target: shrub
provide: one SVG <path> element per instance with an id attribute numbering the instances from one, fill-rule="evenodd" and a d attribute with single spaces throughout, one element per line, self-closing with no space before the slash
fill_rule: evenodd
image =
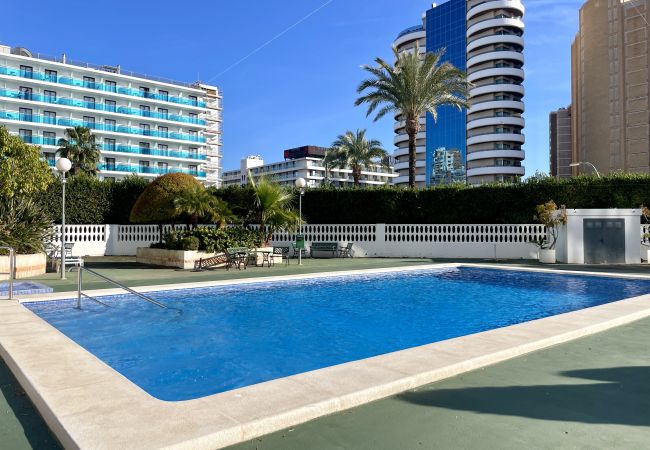
<path id="1" fill-rule="evenodd" d="M 20 254 L 30 254 L 44 252 L 44 242 L 50 238 L 52 223 L 48 215 L 39 204 L 30 199 L 23 197 L 16 197 L 12 198 L 0 197 L 0 246 L 11 246 Z"/>
<path id="2" fill-rule="evenodd" d="M 212 253 L 216 253 L 225 252 L 227 248 L 239 247 L 254 248 L 258 247 L 262 244 L 260 236 L 258 232 L 241 227 L 233 227 L 221 229 L 209 227 L 203 227 L 190 230 L 177 230 L 167 233 L 164 237 L 162 246 L 152 244 L 152 248 L 163 248 L 171 250 L 197 250 Z"/>
<path id="3" fill-rule="evenodd" d="M 130 221 L 134 223 L 162 223 L 174 220 L 177 215 L 174 204 L 174 199 L 182 192 L 201 185 L 192 175 L 181 173 L 170 173 L 157 178 L 149 184 L 138 198 L 131 211 L 130 216 Z"/>

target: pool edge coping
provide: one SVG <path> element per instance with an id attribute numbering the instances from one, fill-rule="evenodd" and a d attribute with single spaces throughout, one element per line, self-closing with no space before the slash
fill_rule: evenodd
<path id="1" fill-rule="evenodd" d="M 56 436 L 66 448 L 221 448 L 337 412 L 534 351 L 606 330 L 650 316 L 650 294 L 470 335 L 304 373 L 189 401 L 167 402 L 155 399 L 17 302 L 0 302 L 0 324 L 17 325 L 15 332 L 0 332 L 0 353 Z M 213 282 L 189 283 L 195 287 L 257 283 L 319 277 L 345 276 L 363 273 L 381 273 L 465 266 L 581 275 L 606 277 L 648 279 L 624 274 L 592 273 L 460 263 L 379 269 L 272 277 Z M 63 355 L 62 360 L 50 360 L 47 366 L 34 361 L 34 352 L 51 347 L 53 342 Z M 48 372 L 58 372 L 58 386 L 49 386 Z M 105 430 L 107 417 L 120 432 Z M 150 290 L 175 290 L 180 285 L 168 285 L 166 289 L 155 286 Z M 36 327 L 37 331 L 29 333 L 19 329 L 24 325 Z M 132 421 L 134 415 L 144 418 L 135 427 Z M 179 420 L 185 426 L 178 431 Z M 71 366 L 80 370 L 70 373 Z"/>

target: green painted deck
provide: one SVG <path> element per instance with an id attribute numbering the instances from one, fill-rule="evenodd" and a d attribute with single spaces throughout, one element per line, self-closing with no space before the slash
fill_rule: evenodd
<path id="1" fill-rule="evenodd" d="M 622 327 L 538 352 L 314 421 L 233 447 L 237 449 L 380 449 L 477 448 L 646 448 L 650 439 L 650 338 L 650 318 Z M 135 265 L 133 258 L 97 258 L 88 260 L 88 266 L 130 286 L 137 286 L 282 275 L 427 264 L 433 261 L 409 259 L 307 260 L 301 268 L 294 260 L 291 265 L 243 270 L 193 272 Z M 31 448 L 42 449 L 58 448 L 57 443 L 4 364 L 0 359 L 0 448 L 15 449 Z M 554 265 L 554 269 L 590 270 L 650 274 L 650 266 L 586 267 Z M 66 281 L 58 280 L 55 273 L 33 279 L 52 286 L 57 292 L 75 290 L 77 274 L 71 273 Z M 84 283 L 85 290 L 112 287 L 88 276 Z M 517 261 L 511 265 L 538 266 L 533 262 Z"/>
<path id="2" fill-rule="evenodd" d="M 340 413 L 325 417 L 230 448 L 230 450 L 312 450 L 351 449 L 357 450 L 434 449 L 618 448 L 633 449 L 649 448 L 650 438 L 650 318 L 629 325 L 534 353 Z"/>

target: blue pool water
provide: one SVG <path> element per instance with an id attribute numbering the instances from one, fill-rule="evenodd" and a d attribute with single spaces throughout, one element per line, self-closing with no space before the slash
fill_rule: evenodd
<path id="1" fill-rule="evenodd" d="M 650 293 L 650 281 L 646 281 L 468 268 L 391 273 L 172 291 L 151 294 L 153 298 L 183 311 L 164 310 L 131 296 L 102 297 L 112 308 L 106 308 L 85 299 L 81 312 L 73 308 L 74 300 L 25 304 L 31 310 L 153 396 L 163 400 L 174 401 L 198 398 L 252 384 L 390 352 Z"/>

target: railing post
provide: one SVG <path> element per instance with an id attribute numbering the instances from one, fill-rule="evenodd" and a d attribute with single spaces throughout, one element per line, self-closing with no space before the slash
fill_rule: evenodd
<path id="1" fill-rule="evenodd" d="M 4 246 L 0 248 L 9 252 L 8 259 L 9 257 L 9 271 L 8 294 L 8 299 L 13 301 L 13 293 L 14 281 L 16 269 L 16 257 L 14 247 Z"/>
<path id="2" fill-rule="evenodd" d="M 78 290 L 77 295 L 77 302 L 76 309 L 81 309 L 81 300 L 82 280 L 83 267 L 84 266 L 80 265 L 78 271 L 78 275 L 77 286 Z"/>

